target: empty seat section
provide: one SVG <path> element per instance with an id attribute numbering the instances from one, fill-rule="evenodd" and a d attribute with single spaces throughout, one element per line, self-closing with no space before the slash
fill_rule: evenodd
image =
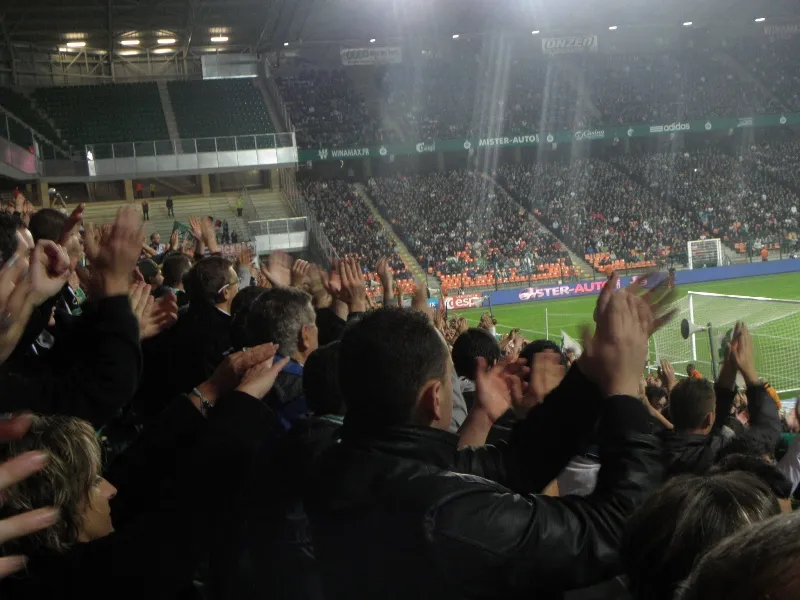
<path id="1" fill-rule="evenodd" d="M 186 139 L 211 137 L 256 135 L 274 133 L 275 130 L 262 96 L 252 80 L 246 79 L 175 81 L 168 83 L 169 94 L 181 138 Z"/>
<path id="2" fill-rule="evenodd" d="M 40 134 L 52 142 L 57 144 L 61 144 L 61 138 L 51 122 L 46 119 L 35 107 L 30 99 L 10 88 L 0 87 L 0 105 Z M 26 132 L 21 139 L 11 139 L 16 143 L 27 146 L 30 144 L 30 136 Z M 12 137 L 18 137 L 13 135 L 12 131 Z"/>
<path id="3" fill-rule="evenodd" d="M 67 141 L 71 144 L 76 145 L 169 140 L 169 135 L 156 83 L 134 83 L 85 86 L 74 86 L 39 88 L 33 94 L 34 99 L 53 119 Z"/>

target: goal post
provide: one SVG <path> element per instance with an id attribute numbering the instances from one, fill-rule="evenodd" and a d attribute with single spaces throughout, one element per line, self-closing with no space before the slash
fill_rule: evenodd
<path id="1" fill-rule="evenodd" d="M 705 268 L 710 267 L 722 266 L 723 262 L 721 239 L 707 239 L 705 240 L 699 240 L 689 241 L 687 245 L 687 253 L 689 269 Z"/>
<path id="2" fill-rule="evenodd" d="M 800 390 L 800 300 L 791 300 L 689 291 L 686 297 L 674 303 L 672 307 L 678 310 L 676 317 L 652 337 L 651 367 L 655 369 L 661 359 L 669 359 L 678 374 L 685 374 L 687 365 L 691 363 L 707 378 L 713 378 L 715 363 L 720 364 L 736 321 L 744 321 L 753 336 L 757 371 L 761 378 L 770 382 L 777 391 L 782 393 Z M 685 319 L 696 326 L 685 340 L 681 333 L 681 323 Z"/>

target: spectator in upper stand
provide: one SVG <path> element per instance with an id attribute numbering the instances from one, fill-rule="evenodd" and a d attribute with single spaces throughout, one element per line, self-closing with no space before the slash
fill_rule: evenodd
<path id="1" fill-rule="evenodd" d="M 150 197 L 153 198 L 155 197 L 156 189 L 156 188 L 155 184 L 151 182 L 149 185 Z"/>
<path id="2" fill-rule="evenodd" d="M 459 438 L 445 431 L 451 422 L 450 362 L 446 346 L 426 317 L 392 308 L 371 312 L 345 332 L 340 350 L 340 380 L 347 408 L 341 441 L 315 462 L 304 503 L 310 519 L 326 598 L 370 598 L 515 597 L 552 594 L 606 580 L 616 574 L 618 540 L 627 517 L 661 480 L 660 449 L 656 438 L 650 435 L 647 411 L 635 396 L 651 325 L 645 300 L 607 288 L 598 307 L 598 327 L 590 348 L 531 418 L 520 422 L 508 445 L 456 448 L 460 442 L 484 440 L 491 422 L 523 399 L 519 379 L 499 365 L 485 373 L 480 364 L 475 404 Z M 536 496 L 557 474 L 595 423 L 596 410 L 601 413 L 599 429 L 604 463 L 595 492 L 588 498 L 553 499 Z M 528 394 L 547 396 L 546 375 L 561 366 L 544 353 L 537 355 L 536 378 Z M 562 419 L 572 420 L 572 436 L 563 436 Z M 397 564 L 405 565 L 398 579 Z"/>
<path id="3" fill-rule="evenodd" d="M 145 198 L 143 198 L 141 202 L 142 209 L 143 215 L 143 220 L 147 221 L 148 219 L 149 221 L 149 201 Z"/>
<path id="4" fill-rule="evenodd" d="M 622 546 L 621 555 L 629 580 L 631 595 L 636 600 L 671 600 L 698 561 L 720 541 L 751 524 L 781 513 L 778 501 L 767 485 L 750 473 L 735 471 L 702 477 L 685 475 L 672 480 L 645 501 L 628 522 Z"/>
<path id="5" fill-rule="evenodd" d="M 176 216 L 174 214 L 174 202 L 171 196 L 172 195 L 169 195 L 166 200 L 166 205 L 168 216 L 172 217 Z"/>
<path id="6" fill-rule="evenodd" d="M 316 324 L 316 315 L 309 295 L 301 290 L 280 287 L 264 291 L 253 303 L 248 313 L 247 324 L 250 345 L 257 345 L 269 338 L 279 345 L 280 355 L 290 358 L 290 362 L 283 369 L 270 396 L 264 400 L 276 413 L 285 427 L 289 430 L 297 419 L 308 412 L 302 384 L 303 367 L 308 357 L 318 346 L 318 336 Z"/>
<path id="7" fill-rule="evenodd" d="M 239 196 L 236 201 L 236 205 L 237 215 L 238 217 L 242 217 L 244 204 L 241 196 Z"/>
<path id="8" fill-rule="evenodd" d="M 772 454 L 780 440 L 781 424 L 777 406 L 756 374 L 752 339 L 744 323 L 736 323 L 728 354 L 723 364 L 715 387 L 708 380 L 690 378 L 680 382 L 671 390 L 669 404 L 669 421 L 674 425 L 674 431 L 665 431 L 663 435 L 667 451 L 667 466 L 669 474 L 706 472 L 720 453 L 736 437 L 735 430 L 726 421 L 731 412 L 734 396 L 733 388 L 737 372 L 741 372 L 747 386 L 748 411 L 750 416 L 749 427 L 741 436 L 751 442 L 763 454 Z"/>

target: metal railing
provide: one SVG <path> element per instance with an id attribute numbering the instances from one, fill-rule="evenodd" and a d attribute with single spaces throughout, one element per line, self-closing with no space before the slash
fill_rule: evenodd
<path id="1" fill-rule="evenodd" d="M 90 160 L 98 160 L 124 158 L 151 157 L 256 150 L 269 150 L 296 146 L 294 132 L 287 133 L 258 134 L 170 140 L 89 144 L 85 146 L 86 157 Z"/>
<path id="2" fill-rule="evenodd" d="M 45 159 L 55 158 L 58 156 L 69 159 L 70 157 L 69 153 L 63 148 L 37 131 L 4 107 L 0 106 L 0 111 L 2 111 L 4 120 L 4 129 L 0 131 L 0 135 L 13 143 L 19 145 L 21 140 L 13 133 L 13 129 L 24 130 L 25 144 L 30 145 L 34 143 L 38 146 L 40 158 Z"/>
<path id="3" fill-rule="evenodd" d="M 326 267 L 330 267 L 333 258 L 338 258 L 336 251 L 318 222 L 314 213 L 310 210 L 296 184 L 296 169 L 292 168 L 280 169 L 281 188 L 285 198 L 295 215 L 305 215 L 308 220 L 308 224 L 311 240 L 316 246 L 317 259 Z"/>
<path id="4" fill-rule="evenodd" d="M 309 223 L 307 217 L 295 217 L 291 218 L 283 218 L 253 221 L 247 222 L 253 237 L 260 235 L 287 235 L 293 233 L 303 233 L 307 231 Z"/>

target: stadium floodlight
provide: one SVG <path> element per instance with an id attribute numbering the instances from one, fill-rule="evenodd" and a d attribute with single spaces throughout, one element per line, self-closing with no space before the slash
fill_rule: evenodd
<path id="1" fill-rule="evenodd" d="M 764 17 L 758 17 L 760 18 L 756 18 L 754 21 L 758 23 L 766 21 Z"/>
<path id="2" fill-rule="evenodd" d="M 160 38 L 156 40 L 159 45 L 170 45 L 175 43 L 177 39 L 173 38 Z"/>
<path id="3" fill-rule="evenodd" d="M 127 39 L 119 41 L 121 42 L 119 43 L 124 46 L 137 46 L 141 43 L 139 39 Z"/>
<path id="4" fill-rule="evenodd" d="M 617 30 L 618 27 L 615 25 L 611 25 L 613 26 L 609 26 L 609 30 Z"/>
<path id="5" fill-rule="evenodd" d="M 141 50 L 121 50 L 117 53 L 121 56 L 133 56 L 141 54 Z"/>
<path id="6" fill-rule="evenodd" d="M 85 41 L 74 41 L 72 42 L 67 42 L 66 46 L 69 48 L 83 48 L 87 45 Z"/>
<path id="7" fill-rule="evenodd" d="M 454 39 L 459 39 L 459 34 L 453 34 L 452 37 Z"/>
<path id="8" fill-rule="evenodd" d="M 151 51 L 154 54 L 167 54 L 175 51 L 174 49 L 170 48 L 158 48 Z"/>
<path id="9" fill-rule="evenodd" d="M 210 38 L 211 43 L 224 43 L 228 41 L 230 39 L 226 36 L 215 36 Z"/>
<path id="10" fill-rule="evenodd" d="M 688 21 L 683 23 L 683 26 L 687 27 L 692 26 L 693 22 L 692 21 Z"/>
<path id="11" fill-rule="evenodd" d="M 289 42 L 284 42 L 284 44 L 282 44 L 286 47 L 289 46 Z"/>
<path id="12" fill-rule="evenodd" d="M 372 38 L 368 41 L 370 41 L 370 43 L 374 43 L 376 42 L 376 38 Z"/>
<path id="13" fill-rule="evenodd" d="M 532 35 L 537 35 L 541 32 L 538 30 L 533 30 L 532 33 Z"/>
<path id="14" fill-rule="evenodd" d="M 58 50 L 60 52 L 68 52 L 69 49 L 65 47 L 59 47 Z"/>

